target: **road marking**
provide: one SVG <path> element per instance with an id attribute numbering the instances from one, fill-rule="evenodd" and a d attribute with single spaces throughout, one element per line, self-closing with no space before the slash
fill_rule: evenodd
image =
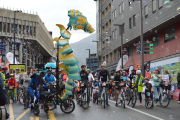
<path id="1" fill-rule="evenodd" d="M 29 110 L 29 108 L 21 114 L 16 120 L 20 120 Z"/>
<path id="2" fill-rule="evenodd" d="M 128 108 L 143 114 L 148 116 L 159 120 L 164 120 L 160 118 L 152 115 L 139 110 L 132 108 L 128 106 L 125 107 Z M 115 103 L 117 103 L 111 100 L 108 100 Z"/>
<path id="3" fill-rule="evenodd" d="M 36 117 L 35 120 L 39 120 L 39 117 Z"/>
<path id="4" fill-rule="evenodd" d="M 10 120 L 14 120 L 14 115 L 12 105 L 12 103 L 10 103 L 9 106 Z"/>
<path id="5" fill-rule="evenodd" d="M 34 118 L 32 117 L 30 117 L 30 120 L 34 120 Z"/>
<path id="6" fill-rule="evenodd" d="M 54 115 L 52 110 L 50 110 L 48 111 L 49 119 L 50 120 L 56 120 L 55 116 Z"/>

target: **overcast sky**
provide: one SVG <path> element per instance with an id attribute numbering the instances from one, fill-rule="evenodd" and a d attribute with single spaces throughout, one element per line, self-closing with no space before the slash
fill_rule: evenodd
<path id="1" fill-rule="evenodd" d="M 35 13 L 37 11 L 38 14 L 44 23 L 48 30 L 53 32 L 53 37 L 58 37 L 60 36 L 60 32 L 58 27 L 55 26 L 55 24 L 63 24 L 66 28 L 69 21 L 68 12 L 71 9 L 79 10 L 81 11 L 83 15 L 87 17 L 88 21 L 93 27 L 95 30 L 96 28 L 96 2 L 93 1 L 95 0 L 27 0 L 29 1 L 23 0 L 1 0 L 0 5 L 1 9 L 4 5 L 4 8 L 13 9 L 19 9 L 24 10 L 29 13 L 31 10 L 31 14 L 34 10 Z M 70 41 L 70 43 L 73 43 L 78 41 L 90 35 L 89 33 L 85 33 L 84 31 L 80 30 L 77 31 L 73 30 L 69 32 L 73 33 L 72 34 Z"/>

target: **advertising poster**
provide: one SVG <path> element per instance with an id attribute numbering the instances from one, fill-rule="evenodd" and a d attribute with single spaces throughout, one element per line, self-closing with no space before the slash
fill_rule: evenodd
<path id="1" fill-rule="evenodd" d="M 22 73 L 26 71 L 26 67 L 25 64 L 9 64 L 9 69 L 13 69 L 16 73 L 16 68 L 19 68 L 19 72 Z M 23 72 L 23 70 L 24 70 L 24 71 Z"/>
<path id="2" fill-rule="evenodd" d="M 146 64 L 145 69 L 145 77 L 148 78 L 149 78 L 150 72 L 150 62 L 149 60 Z"/>

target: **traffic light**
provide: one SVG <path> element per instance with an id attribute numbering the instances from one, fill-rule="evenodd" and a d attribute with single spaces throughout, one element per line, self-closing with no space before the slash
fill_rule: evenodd
<path id="1" fill-rule="evenodd" d="M 144 54 L 153 54 L 153 50 L 152 52 L 153 48 L 153 45 L 154 47 L 153 43 L 143 43 L 144 47 L 143 50 L 144 48 Z M 137 54 L 141 54 L 141 43 L 137 43 Z"/>

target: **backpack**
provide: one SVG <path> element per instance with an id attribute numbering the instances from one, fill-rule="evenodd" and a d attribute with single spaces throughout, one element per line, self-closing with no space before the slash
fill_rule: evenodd
<path id="1" fill-rule="evenodd" d="M 0 106 L 0 120 L 7 120 L 9 117 L 10 116 L 7 112 L 6 108 L 4 106 Z"/>

